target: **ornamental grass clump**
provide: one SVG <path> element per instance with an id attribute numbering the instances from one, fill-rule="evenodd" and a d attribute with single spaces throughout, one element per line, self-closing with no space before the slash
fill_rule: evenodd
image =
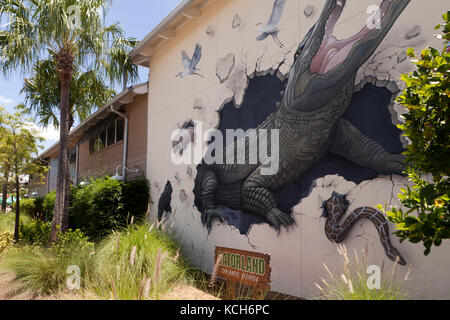
<path id="1" fill-rule="evenodd" d="M 345 246 L 338 245 L 337 249 L 340 257 L 342 258 L 342 265 L 336 273 L 332 271 L 324 262 L 323 266 L 326 272 L 325 277 L 322 277 L 320 283 L 314 283 L 318 293 L 317 299 L 324 300 L 401 300 L 409 298 L 403 289 L 409 275 L 409 270 L 404 278 L 400 279 L 397 273 L 398 269 L 398 263 L 394 263 L 393 270 L 385 270 L 384 262 L 380 267 L 380 274 L 379 283 L 377 284 L 376 276 L 372 267 L 379 268 L 376 266 L 369 266 L 367 262 L 368 256 L 367 246 L 359 255 L 355 249 L 353 257 L 349 254 Z"/>
<path id="2" fill-rule="evenodd" d="M 94 257 L 94 269 L 90 271 L 85 280 L 85 288 L 99 298 L 108 299 L 130 300 L 153 299 L 160 299 L 169 290 L 178 286 L 189 285 L 195 282 L 194 271 L 180 256 L 178 247 L 171 237 L 162 231 L 145 224 L 136 226 L 131 226 L 119 233 L 113 233 L 98 245 Z"/>

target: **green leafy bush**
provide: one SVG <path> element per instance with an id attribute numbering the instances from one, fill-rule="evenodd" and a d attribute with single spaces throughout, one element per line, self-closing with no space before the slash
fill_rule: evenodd
<path id="1" fill-rule="evenodd" d="M 6 214 L 4 213 L 0 213 L 0 232 L 10 231 L 14 231 L 15 223 L 15 213 L 10 213 Z M 27 224 L 30 222 L 31 218 L 27 215 L 20 215 L 20 223 L 23 224 Z"/>
<path id="2" fill-rule="evenodd" d="M 67 255 L 71 253 L 71 250 L 80 250 L 89 249 L 93 250 L 94 244 L 89 241 L 88 237 L 84 235 L 82 231 L 78 229 L 76 230 L 69 229 L 66 233 L 57 233 L 57 242 L 52 243 L 52 248 L 57 255 Z"/>
<path id="3" fill-rule="evenodd" d="M 51 224 L 50 222 L 45 222 L 37 220 L 27 224 L 21 224 L 20 229 L 20 237 L 22 241 L 27 244 L 40 245 L 44 246 L 49 244 L 50 240 Z"/>
<path id="4" fill-rule="evenodd" d="M 122 182 L 112 179 L 107 178 L 97 180 L 86 186 L 77 188 L 73 190 L 71 201 L 70 216 L 70 224 L 73 229 L 81 229 L 92 239 L 98 239 L 108 234 L 112 230 L 126 225 L 126 216 L 124 213 L 122 199 L 122 192 L 123 186 Z"/>
<path id="5" fill-rule="evenodd" d="M 394 208 L 386 210 L 389 220 L 397 224 L 397 230 L 396 235 L 403 241 L 407 239 L 413 243 L 423 242 L 425 249 L 425 255 L 429 254 L 433 245 L 440 246 L 442 240 L 450 238 L 450 136 L 450 52 L 448 48 L 450 37 L 450 11 L 443 15 L 444 24 L 438 25 L 436 29 L 443 28 L 443 34 L 438 37 L 445 40 L 443 50 L 439 51 L 430 47 L 422 51 L 421 56 L 417 56 L 413 49 L 409 49 L 408 53 L 416 67 L 415 71 L 410 74 L 402 76 L 402 80 L 406 83 L 406 88 L 402 95 L 397 99 L 398 103 L 406 107 L 408 112 L 404 116 L 406 122 L 398 127 L 403 130 L 405 135 L 411 142 L 407 149 L 406 154 L 411 165 L 408 175 L 414 186 L 403 189 L 399 197 L 405 210 Z M 427 179 L 422 178 L 426 172 L 433 176 Z"/>
<path id="6" fill-rule="evenodd" d="M 36 199 L 22 199 L 20 202 L 20 209 L 21 213 L 29 215 L 32 219 L 38 220 L 43 220 L 44 218 L 44 207 L 43 209 L 44 198 L 38 198 Z"/>
<path id="7" fill-rule="evenodd" d="M 21 199 L 20 201 L 20 205 L 21 213 L 27 214 L 31 216 L 35 213 L 35 199 Z"/>
<path id="8" fill-rule="evenodd" d="M 72 188 L 71 193 L 70 220 L 70 227 L 73 229 L 79 229 L 92 240 L 100 239 L 115 230 L 126 227 L 133 216 L 135 222 L 139 222 L 143 221 L 148 208 L 149 198 L 149 186 L 148 181 L 144 178 L 131 181 L 124 183 L 107 177 L 102 179 L 92 180 L 89 184 Z M 44 221 L 51 221 L 53 214 L 55 199 L 55 191 L 45 197 L 42 201 L 42 210 L 45 217 Z"/>
<path id="9" fill-rule="evenodd" d="M 14 244 L 14 233 L 12 232 L 0 232 L 0 253 L 5 252 L 6 252 L 12 248 Z"/>
<path id="10" fill-rule="evenodd" d="M 143 220 L 147 209 L 149 197 L 149 188 L 146 180 L 141 180 L 124 183 L 107 177 L 105 178 L 96 180 L 85 186 L 74 188 L 72 191 L 70 213 L 70 224 L 73 229 L 81 229 L 91 240 L 99 239 L 109 234 L 113 230 L 117 230 L 127 226 L 133 215 L 136 221 Z"/>
<path id="11" fill-rule="evenodd" d="M 52 221 L 54 208 L 56 196 L 56 192 L 54 191 L 51 192 L 44 197 L 42 205 L 43 209 L 44 216 L 43 220 L 46 221 Z"/>
<path id="12" fill-rule="evenodd" d="M 141 222 L 145 216 L 147 212 L 150 199 L 149 192 L 150 192 L 148 180 L 144 178 L 139 178 L 139 179 L 128 182 L 124 184 L 123 189 L 123 193 L 122 197 L 124 210 L 129 214 L 129 217 L 134 217 L 136 222 Z"/>

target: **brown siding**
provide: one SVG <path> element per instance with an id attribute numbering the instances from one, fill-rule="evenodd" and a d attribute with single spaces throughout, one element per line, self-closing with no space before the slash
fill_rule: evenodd
<path id="1" fill-rule="evenodd" d="M 125 113 L 129 120 L 128 155 L 127 167 L 131 170 L 139 169 L 139 174 L 146 174 L 147 134 L 147 95 L 142 95 L 136 97 L 133 103 L 127 106 Z M 89 141 L 80 145 L 79 152 L 79 166 L 78 177 L 82 178 L 102 176 L 106 174 L 110 175 L 114 175 L 117 167 L 122 163 L 124 142 L 120 142 L 93 154 L 89 154 Z M 133 174 L 129 174 L 129 177 L 133 177 Z"/>

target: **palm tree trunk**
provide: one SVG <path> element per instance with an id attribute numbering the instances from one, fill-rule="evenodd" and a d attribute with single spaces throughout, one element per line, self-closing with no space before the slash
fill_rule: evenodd
<path id="1" fill-rule="evenodd" d="M 126 70 L 124 70 L 123 81 L 123 91 L 127 89 L 128 81 L 128 74 Z"/>
<path id="2" fill-rule="evenodd" d="M 69 145 L 70 115 L 69 111 L 70 101 L 70 81 L 73 70 L 73 58 L 68 50 L 64 50 L 59 54 L 58 69 L 61 83 L 60 118 L 60 147 L 58 171 L 56 186 L 56 190 L 55 209 L 52 223 L 51 234 L 51 241 L 57 241 L 58 230 L 64 233 L 68 228 L 69 222 L 70 185 L 68 177 L 70 178 L 69 153 Z"/>

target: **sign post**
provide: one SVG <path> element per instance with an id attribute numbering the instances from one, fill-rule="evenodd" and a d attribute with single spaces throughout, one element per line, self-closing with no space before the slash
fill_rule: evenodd
<path id="1" fill-rule="evenodd" d="M 217 266 L 217 277 L 223 278 L 227 281 L 228 297 L 231 301 L 236 298 L 236 284 L 242 284 L 254 288 L 254 299 L 263 299 L 263 291 L 270 291 L 270 277 L 271 273 L 270 260 L 270 255 L 260 253 L 220 247 L 216 247 L 215 254 L 215 262 Z"/>

